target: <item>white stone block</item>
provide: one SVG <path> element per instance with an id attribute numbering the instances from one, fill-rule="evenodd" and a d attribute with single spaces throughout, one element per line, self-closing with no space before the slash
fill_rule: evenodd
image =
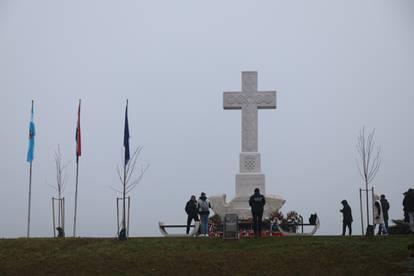
<path id="1" fill-rule="evenodd" d="M 240 161 L 240 173 L 260 173 L 261 171 L 260 154 L 255 152 L 249 153 L 245 152 L 240 154 L 239 163 Z"/>
<path id="2" fill-rule="evenodd" d="M 236 174 L 236 197 L 250 197 L 254 192 L 254 188 L 259 188 L 261 194 L 265 195 L 265 174 L 255 173 L 250 173 L 248 174 Z"/>

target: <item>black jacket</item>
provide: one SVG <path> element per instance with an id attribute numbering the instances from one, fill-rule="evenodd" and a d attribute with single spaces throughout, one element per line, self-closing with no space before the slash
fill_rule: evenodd
<path id="1" fill-rule="evenodd" d="M 189 200 L 186 204 L 185 209 L 186 213 L 190 216 L 197 216 L 198 214 L 198 210 L 197 201 Z"/>
<path id="2" fill-rule="evenodd" d="M 343 214 L 343 223 L 351 223 L 353 221 L 351 207 L 350 208 L 349 204 L 345 204 L 342 210 L 340 210 Z"/>
<path id="3" fill-rule="evenodd" d="M 388 220 L 389 219 L 388 212 L 388 211 L 390 207 L 388 200 L 384 198 L 380 200 L 383 213 L 383 216 L 384 220 Z"/>
<path id="4" fill-rule="evenodd" d="M 266 203 L 265 201 L 265 197 L 259 193 L 255 193 L 250 197 L 249 202 L 249 204 L 253 213 L 261 213 L 263 212 L 263 208 Z"/>
<path id="5" fill-rule="evenodd" d="M 404 211 L 409 212 L 414 212 L 414 190 L 409 190 L 405 195 L 403 202 L 404 210 Z"/>

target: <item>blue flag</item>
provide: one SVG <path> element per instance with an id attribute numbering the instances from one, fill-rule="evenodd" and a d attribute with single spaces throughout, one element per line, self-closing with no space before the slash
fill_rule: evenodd
<path id="1" fill-rule="evenodd" d="M 123 143 L 125 151 L 125 156 L 124 161 L 125 159 L 125 165 L 127 165 L 127 164 L 130 159 L 129 141 L 130 136 L 129 133 L 128 115 L 128 99 L 127 102 L 125 114 L 125 118 L 124 133 L 124 141 Z"/>
<path id="2" fill-rule="evenodd" d="M 29 126 L 29 146 L 27 156 L 27 162 L 32 163 L 32 162 L 34 158 L 35 137 L 35 125 L 33 121 L 33 116 L 34 110 L 33 106 L 33 102 L 32 100 L 31 114 L 31 118 Z"/>

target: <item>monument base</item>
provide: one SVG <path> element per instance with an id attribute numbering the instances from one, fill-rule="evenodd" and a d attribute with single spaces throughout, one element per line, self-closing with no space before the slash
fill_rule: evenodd
<path id="1" fill-rule="evenodd" d="M 226 193 L 221 196 L 213 196 L 209 197 L 214 213 L 220 216 L 223 221 L 225 214 L 237 214 L 241 220 L 252 218 L 251 209 L 249 205 L 249 197 L 236 197 L 231 201 L 227 203 L 226 200 Z M 264 209 L 263 219 L 269 218 L 272 213 L 279 210 L 284 204 L 285 200 L 279 197 L 272 195 L 265 195 L 266 203 Z"/>

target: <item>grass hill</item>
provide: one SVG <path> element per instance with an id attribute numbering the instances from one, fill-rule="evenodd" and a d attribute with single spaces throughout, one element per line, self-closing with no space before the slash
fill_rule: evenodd
<path id="1" fill-rule="evenodd" d="M 409 256 L 408 244 L 414 244 L 414 236 L 361 237 L 335 237 L 331 236 L 299 237 L 276 237 L 257 239 L 245 239 L 234 241 L 224 241 L 220 239 L 194 238 L 131 238 L 127 241 L 120 242 L 115 239 L 101 238 L 76 238 L 54 239 L 50 238 L 14 239 L 0 239 L 0 275 L 277 275 L 397 275 L 414 273 L 414 258 Z"/>

